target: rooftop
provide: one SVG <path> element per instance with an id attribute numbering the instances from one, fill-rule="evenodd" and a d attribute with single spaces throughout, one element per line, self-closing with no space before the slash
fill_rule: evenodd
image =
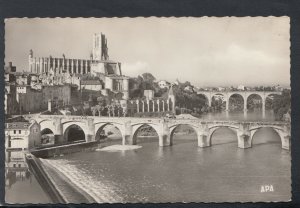
<path id="1" fill-rule="evenodd" d="M 28 129 L 28 128 L 30 124 L 29 122 L 14 122 L 12 123 L 5 123 L 5 129 Z"/>

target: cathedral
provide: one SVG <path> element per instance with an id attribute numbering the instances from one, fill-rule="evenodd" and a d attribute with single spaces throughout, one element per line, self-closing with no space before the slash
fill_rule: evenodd
<path id="1" fill-rule="evenodd" d="M 109 90 L 116 93 L 121 92 L 123 93 L 123 98 L 128 100 L 129 82 L 129 77 L 123 75 L 121 69 L 121 63 L 110 60 L 108 53 L 107 39 L 104 34 L 97 33 L 93 35 L 93 43 L 92 54 L 90 55 L 90 59 L 74 59 L 66 58 L 64 53 L 61 58 L 55 58 L 51 56 L 47 57 L 34 57 L 32 49 L 30 50 L 29 57 L 29 68 L 30 72 L 40 75 L 42 79 L 43 84 L 53 85 L 70 83 L 73 84 L 80 85 L 80 80 L 84 77 L 88 77 L 99 78 L 103 84 L 102 89 Z"/>

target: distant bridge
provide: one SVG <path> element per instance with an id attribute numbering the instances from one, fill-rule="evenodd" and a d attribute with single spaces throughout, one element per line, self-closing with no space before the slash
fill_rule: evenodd
<path id="1" fill-rule="evenodd" d="M 217 95 L 221 95 L 225 98 L 226 106 L 226 111 L 229 111 L 229 100 L 231 96 L 236 95 L 240 95 L 243 99 L 243 108 L 244 112 L 247 112 L 247 104 L 248 98 L 252 95 L 257 95 L 261 98 L 262 102 L 262 112 L 264 117 L 265 115 L 265 103 L 268 96 L 273 95 L 280 95 L 283 93 L 280 91 L 198 91 L 197 94 L 199 95 L 203 95 L 206 97 L 208 106 L 212 107 L 211 106 L 213 97 Z"/>
<path id="2" fill-rule="evenodd" d="M 159 137 L 159 146 L 167 146 L 172 145 L 175 128 L 181 125 L 187 125 L 194 129 L 197 135 L 198 143 L 198 147 L 204 147 L 211 146 L 212 136 L 217 129 L 224 127 L 231 129 L 236 133 L 238 145 L 239 148 L 247 148 L 251 147 L 254 134 L 261 128 L 272 128 L 280 136 L 282 148 L 286 149 L 290 149 L 290 122 L 284 122 L 262 121 L 255 122 L 241 121 L 206 121 L 199 119 L 175 119 L 153 118 L 120 117 L 98 117 L 88 116 L 84 117 L 80 116 L 43 115 L 26 115 L 27 118 L 40 124 L 40 132 L 52 132 L 54 135 L 56 143 L 64 143 L 70 140 L 69 135 L 71 128 L 80 128 L 84 133 L 85 142 L 93 141 L 100 138 L 100 134 L 106 125 L 112 125 L 116 127 L 120 130 L 122 137 L 122 144 L 137 144 L 137 133 L 140 128 L 146 125 L 151 126 L 157 133 Z"/>

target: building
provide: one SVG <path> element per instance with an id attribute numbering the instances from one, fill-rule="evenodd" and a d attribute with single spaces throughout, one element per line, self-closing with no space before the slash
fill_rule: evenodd
<path id="1" fill-rule="evenodd" d="M 237 90 L 245 91 L 243 90 L 245 90 L 245 86 L 241 85 L 240 84 L 237 88 Z"/>
<path id="2" fill-rule="evenodd" d="M 41 109 L 47 109 L 48 107 L 48 101 L 51 100 L 56 103 L 57 106 L 60 102 L 62 105 L 66 105 L 70 104 L 71 100 L 71 88 L 72 86 L 68 84 L 64 84 L 66 85 L 54 85 L 42 86 L 41 95 Z"/>
<path id="3" fill-rule="evenodd" d="M 161 80 L 157 82 L 159 87 L 162 88 L 169 88 L 170 87 L 170 83 L 168 81 L 164 80 Z"/>
<path id="4" fill-rule="evenodd" d="M 4 101 L 5 115 L 12 115 L 18 112 L 16 96 L 16 88 L 15 84 L 11 83 L 5 83 L 5 97 Z"/>
<path id="5" fill-rule="evenodd" d="M 7 151 L 19 151 L 28 150 L 35 147 L 40 145 L 41 139 L 40 131 L 40 127 L 38 123 L 30 123 L 27 121 L 18 121 L 20 122 L 15 121 L 10 123 L 5 123 L 5 147 Z"/>
<path id="6" fill-rule="evenodd" d="M 16 66 L 14 66 L 13 67 L 12 62 L 9 62 L 8 66 L 5 66 L 4 68 L 6 73 L 12 73 L 16 72 Z"/>
<path id="7" fill-rule="evenodd" d="M 42 92 L 38 90 L 32 89 L 31 86 L 27 85 L 17 85 L 16 88 L 16 94 L 17 108 L 19 108 L 18 112 L 21 114 L 28 113 L 38 112 L 42 109 Z"/>
<path id="8" fill-rule="evenodd" d="M 194 88 L 191 86 L 187 86 L 183 89 L 185 90 L 183 91 L 194 92 Z"/>
<path id="9" fill-rule="evenodd" d="M 145 97 L 144 99 L 130 100 L 127 101 L 127 103 L 121 102 L 121 107 L 126 111 L 127 115 L 132 116 L 139 116 L 143 117 L 154 116 L 160 116 L 170 114 L 175 114 L 175 96 L 173 91 L 172 84 L 169 90 L 168 95 L 166 98 L 161 97 L 157 98 L 153 98 L 153 90 L 146 90 L 144 91 Z"/>
<path id="10" fill-rule="evenodd" d="M 124 95 L 124 99 L 128 99 L 129 95 L 128 94 L 129 83 L 128 81 L 129 77 L 123 76 L 121 68 L 121 63 L 113 61 L 109 59 L 108 51 L 107 40 L 104 34 L 94 34 L 93 39 L 93 43 L 92 54 L 90 55 L 90 59 L 76 59 L 66 58 L 64 54 L 59 58 L 55 58 L 51 56 L 47 57 L 33 57 L 33 50 L 30 50 L 29 57 L 29 71 L 32 73 L 36 73 L 41 75 L 43 84 L 53 85 L 69 83 L 74 84 L 75 80 L 73 79 L 77 79 L 76 84 L 80 85 L 80 81 L 82 76 L 86 75 L 90 75 L 98 78 L 103 81 L 104 85 L 102 88 L 110 90 L 117 93 L 122 92 Z"/>
<path id="11" fill-rule="evenodd" d="M 153 100 L 154 96 L 154 91 L 152 90 L 144 90 L 144 95 L 146 100 Z"/>
<path id="12" fill-rule="evenodd" d="M 83 90 L 99 91 L 101 91 L 103 89 L 103 85 L 105 85 L 99 80 L 81 80 L 80 83 L 80 89 Z"/>
<path id="13" fill-rule="evenodd" d="M 30 85 L 31 83 L 31 77 L 32 73 L 28 72 L 15 72 L 16 82 L 17 85 Z"/>

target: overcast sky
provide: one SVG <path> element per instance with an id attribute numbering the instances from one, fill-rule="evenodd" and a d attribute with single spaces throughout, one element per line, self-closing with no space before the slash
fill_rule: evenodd
<path id="1" fill-rule="evenodd" d="M 29 50 L 32 49 L 35 57 L 62 57 L 63 53 L 68 58 L 88 58 L 92 50 L 92 33 L 104 33 L 108 40 L 108 50 L 110 59 L 121 62 L 123 74 L 130 76 L 136 76 L 145 72 L 151 72 L 158 80 L 163 79 L 171 81 L 188 81 L 197 86 L 211 86 L 252 85 L 273 85 L 278 84 L 289 86 L 290 82 L 290 49 L 289 32 L 290 26 L 288 17 L 248 17 L 238 18 L 234 17 L 216 18 L 212 17 L 192 18 L 151 18 L 107 18 L 73 19 L 69 18 L 41 19 L 10 19 L 5 21 L 5 63 L 12 61 L 19 71 L 28 70 L 28 60 Z"/>

